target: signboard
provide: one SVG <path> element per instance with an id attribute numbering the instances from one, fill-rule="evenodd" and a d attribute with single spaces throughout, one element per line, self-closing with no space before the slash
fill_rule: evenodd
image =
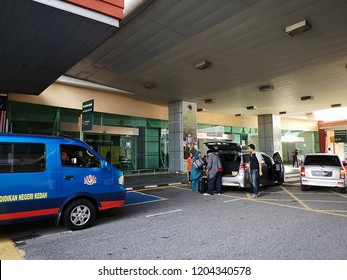
<path id="1" fill-rule="evenodd" d="M 334 133 L 334 141 L 335 143 L 342 142 L 347 142 L 347 135 L 346 130 L 335 130 Z"/>
<path id="2" fill-rule="evenodd" d="M 92 130 L 93 129 L 94 111 L 94 100 L 90 100 L 83 102 L 82 109 L 82 131 Z"/>

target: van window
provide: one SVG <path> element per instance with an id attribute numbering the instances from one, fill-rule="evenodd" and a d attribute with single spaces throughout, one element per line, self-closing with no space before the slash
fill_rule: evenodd
<path id="1" fill-rule="evenodd" d="M 29 172 L 43 172 L 46 168 L 45 144 L 29 143 L 0 143 L 0 173 L 6 173 Z"/>
<path id="2" fill-rule="evenodd" d="M 89 150 L 81 146 L 75 145 L 61 145 L 60 147 L 60 151 L 62 166 L 65 167 L 79 167 L 83 168 L 92 167 L 101 167 L 101 163 L 100 159 Z"/>

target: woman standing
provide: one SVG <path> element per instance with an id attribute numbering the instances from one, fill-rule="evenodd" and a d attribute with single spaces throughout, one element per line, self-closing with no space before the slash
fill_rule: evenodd
<path id="1" fill-rule="evenodd" d="M 199 181 L 202 175 L 202 168 L 197 168 L 192 164 L 191 176 L 192 186 L 192 191 L 197 191 L 198 189 L 198 187 Z M 197 151 L 194 156 L 193 159 L 193 163 L 197 160 L 200 158 L 201 158 L 201 153 L 198 151 Z"/>

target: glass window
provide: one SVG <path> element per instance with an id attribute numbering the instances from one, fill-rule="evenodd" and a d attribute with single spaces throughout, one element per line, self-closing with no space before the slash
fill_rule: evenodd
<path id="1" fill-rule="evenodd" d="M 340 159 L 339 160 L 338 156 L 322 155 L 307 155 L 305 159 L 304 165 L 317 165 L 336 166 L 341 166 Z"/>
<path id="2" fill-rule="evenodd" d="M 46 168 L 46 159 L 45 146 L 44 144 L 22 143 L 0 143 L 0 173 L 6 173 L 29 172 L 43 172 Z"/>
<path id="3" fill-rule="evenodd" d="M 75 145 L 61 145 L 60 147 L 61 159 L 62 165 L 65 167 L 79 167 L 83 168 L 94 167 L 101 167 L 101 163 L 100 159 L 89 150 L 81 146 Z"/>

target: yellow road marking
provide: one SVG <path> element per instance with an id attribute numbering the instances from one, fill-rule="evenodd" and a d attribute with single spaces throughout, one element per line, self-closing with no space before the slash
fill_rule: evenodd
<path id="1" fill-rule="evenodd" d="M 281 187 L 283 190 L 295 200 L 302 205 L 305 209 L 312 210 L 312 209 L 301 200 L 290 192 L 284 187 Z"/>
<path id="2" fill-rule="evenodd" d="M 0 260 L 21 260 L 23 259 L 22 255 L 21 255 L 13 242 L 9 239 L 1 236 L 0 239 Z"/>
<path id="3" fill-rule="evenodd" d="M 342 201 L 326 200 L 303 200 L 301 201 L 307 202 L 322 203 L 326 203 L 324 202 L 329 203 L 338 203 L 347 204 L 347 201 Z"/>
<path id="4" fill-rule="evenodd" d="M 330 190 L 331 193 L 335 194 L 347 199 L 347 195 L 345 194 L 337 193 Z"/>
<path id="5" fill-rule="evenodd" d="M 341 213 L 346 213 L 342 210 L 318 210 L 310 208 L 305 202 L 324 202 L 326 201 L 320 200 L 301 200 L 295 196 L 292 192 L 288 191 L 286 188 L 281 186 L 283 190 L 278 192 L 273 193 L 286 193 L 302 206 L 302 207 L 271 202 L 272 201 L 283 201 L 281 202 L 289 201 L 293 201 L 288 199 L 272 199 L 260 197 L 253 199 L 251 198 L 251 194 L 248 192 L 246 192 L 246 197 L 240 197 L 227 194 L 222 194 L 221 196 L 233 198 L 240 200 L 247 200 L 267 204 L 279 206 L 295 209 L 309 211 L 324 214 L 337 216 L 342 217 L 347 217 L 347 215 Z M 182 185 L 180 186 L 165 186 L 160 188 L 174 188 L 187 191 L 192 189 L 188 188 L 184 188 L 184 186 L 190 186 L 188 185 Z M 343 202 L 331 201 L 327 201 L 327 202 L 340 203 L 345 203 Z M 300 192 L 297 194 L 308 194 L 304 193 Z M 310 194 L 318 194 L 318 193 L 312 193 Z M 319 193 L 320 195 L 325 193 Z M 333 213 L 337 211 L 339 213 Z M 271 193 L 272 192 L 266 192 Z"/>
<path id="6" fill-rule="evenodd" d="M 347 210 L 325 210 L 323 211 L 330 212 L 336 212 L 347 213 Z"/>

